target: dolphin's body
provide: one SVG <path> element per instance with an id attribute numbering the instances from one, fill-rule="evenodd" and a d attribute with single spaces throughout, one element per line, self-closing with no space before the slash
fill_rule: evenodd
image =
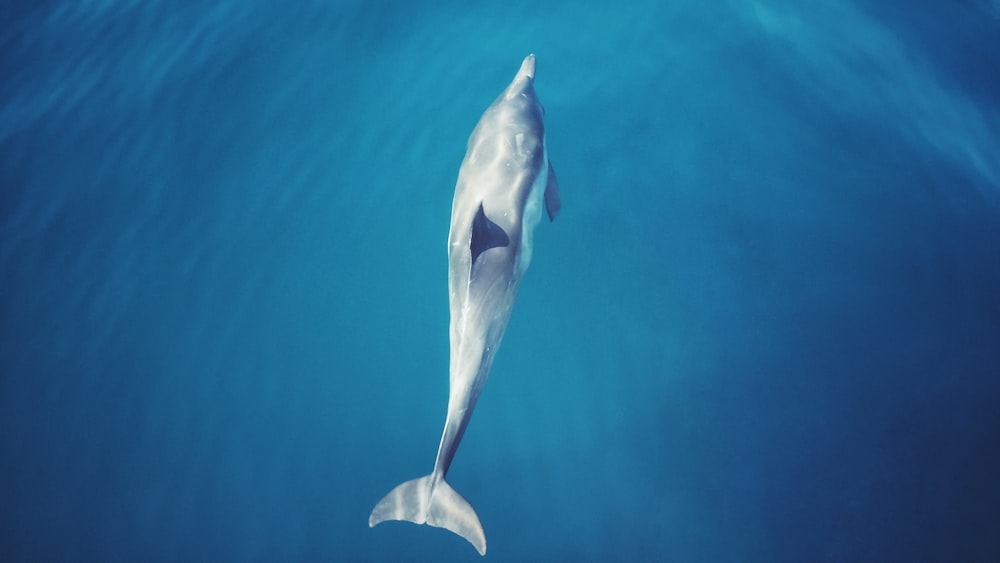
<path id="1" fill-rule="evenodd" d="M 526 57 L 512 82 L 483 114 L 468 141 L 467 152 L 459 172 L 454 200 L 448 246 L 450 309 L 450 388 L 447 415 L 433 473 L 398 485 L 375 506 L 369 518 L 370 527 L 387 520 L 404 520 L 448 529 L 469 541 L 484 556 L 486 548 L 485 534 L 473 507 L 444 480 L 487 377 L 511 314 L 518 287 L 531 259 L 533 228 L 540 222 L 543 204 L 551 221 L 561 207 L 556 179 L 548 160 L 544 139 L 543 109 L 532 88 L 535 68 L 534 54 Z"/>

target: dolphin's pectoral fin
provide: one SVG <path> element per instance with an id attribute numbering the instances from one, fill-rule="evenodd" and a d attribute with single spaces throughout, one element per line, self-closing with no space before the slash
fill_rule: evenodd
<path id="1" fill-rule="evenodd" d="M 550 221 L 553 221 L 561 207 L 561 201 L 558 189 L 558 184 L 555 173 L 549 162 L 548 173 L 548 178 L 545 190 L 544 197 L 546 210 Z"/>
<path id="2" fill-rule="evenodd" d="M 472 263 L 474 264 L 479 255 L 490 248 L 505 247 L 509 245 L 509 238 L 504 229 L 492 221 L 487 217 L 481 203 L 473 224 L 471 242 L 470 246 L 472 259 Z"/>

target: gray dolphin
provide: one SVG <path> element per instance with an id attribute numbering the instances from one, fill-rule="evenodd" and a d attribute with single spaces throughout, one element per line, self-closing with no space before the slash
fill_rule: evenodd
<path id="1" fill-rule="evenodd" d="M 556 178 L 548 159 L 544 138 L 543 108 L 534 93 L 535 56 L 528 55 L 511 83 L 486 110 L 470 136 L 456 186 L 448 245 L 450 310 L 450 386 L 447 417 L 432 474 L 406 482 L 393 489 L 374 507 L 369 519 L 370 528 L 386 520 L 403 520 L 448 529 L 469 541 L 484 556 L 486 545 L 484 530 L 472 506 L 444 480 L 489 372 L 507 326 L 521 279 L 531 260 L 533 230 L 540 220 L 543 205 L 551 221 L 561 207 Z"/>

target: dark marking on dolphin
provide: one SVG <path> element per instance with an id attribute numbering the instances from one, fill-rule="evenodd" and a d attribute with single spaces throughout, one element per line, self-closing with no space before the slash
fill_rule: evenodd
<path id="1" fill-rule="evenodd" d="M 491 248 L 506 247 L 511 243 L 506 232 L 499 225 L 492 221 L 486 216 L 482 203 L 481 202 L 473 224 L 470 248 L 472 259 L 472 266 L 474 267 L 477 259 L 483 252 Z"/>

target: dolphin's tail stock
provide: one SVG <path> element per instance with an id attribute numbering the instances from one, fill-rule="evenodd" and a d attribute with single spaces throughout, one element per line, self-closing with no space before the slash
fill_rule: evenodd
<path id="1" fill-rule="evenodd" d="M 485 555 L 486 543 L 484 531 L 477 515 L 471 505 L 441 477 L 433 473 L 426 476 L 405 482 L 393 489 L 374 507 L 369 518 L 369 526 L 373 527 L 383 521 L 392 520 L 408 521 L 446 529 L 462 537 L 471 543 L 481 555 Z"/>

